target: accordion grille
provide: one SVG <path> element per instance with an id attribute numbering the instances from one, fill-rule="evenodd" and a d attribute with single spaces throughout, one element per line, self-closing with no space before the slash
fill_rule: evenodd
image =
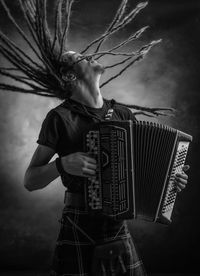
<path id="1" fill-rule="evenodd" d="M 135 155 L 134 165 L 135 181 L 137 184 L 135 187 L 135 191 L 136 209 L 137 217 L 141 217 L 150 221 L 154 220 L 154 218 L 158 208 L 160 199 L 163 189 L 163 183 L 165 183 L 166 176 L 168 167 L 170 163 L 172 156 L 172 150 L 174 147 L 177 135 L 177 131 L 166 126 L 145 122 L 141 122 L 133 125 L 133 131 L 134 157 Z"/>

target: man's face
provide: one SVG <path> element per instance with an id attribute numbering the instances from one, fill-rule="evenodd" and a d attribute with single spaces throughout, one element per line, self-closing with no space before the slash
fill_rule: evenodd
<path id="1" fill-rule="evenodd" d="M 79 77 L 83 78 L 93 78 L 95 74 L 96 75 L 100 75 L 104 73 L 104 69 L 103 65 L 98 62 L 92 58 L 89 58 L 85 57 L 84 59 L 84 56 L 78 53 L 71 51 L 70 51 L 65 54 L 67 57 L 67 59 L 73 66 L 75 73 L 77 73 L 79 79 Z"/>

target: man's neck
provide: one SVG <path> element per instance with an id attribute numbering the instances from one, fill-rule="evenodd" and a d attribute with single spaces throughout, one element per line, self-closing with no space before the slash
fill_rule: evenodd
<path id="1" fill-rule="evenodd" d="M 82 82 L 84 83 L 80 83 L 79 87 L 76 90 L 72 95 L 71 99 L 72 99 L 85 105 L 90 107 L 97 108 L 101 108 L 103 105 L 103 98 L 100 91 L 99 84 L 99 79 L 96 80 L 96 81 L 88 83 Z"/>

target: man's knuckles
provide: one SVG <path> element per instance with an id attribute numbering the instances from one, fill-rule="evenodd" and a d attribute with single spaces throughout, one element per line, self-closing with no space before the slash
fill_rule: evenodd
<path id="1" fill-rule="evenodd" d="M 183 184 L 179 182 L 178 184 L 177 182 L 177 187 L 182 188 L 180 189 L 185 189 L 186 188 L 186 184 Z"/>
<path id="2" fill-rule="evenodd" d="M 188 175 L 184 173 L 177 173 L 176 175 L 176 179 L 183 179 L 188 180 Z"/>

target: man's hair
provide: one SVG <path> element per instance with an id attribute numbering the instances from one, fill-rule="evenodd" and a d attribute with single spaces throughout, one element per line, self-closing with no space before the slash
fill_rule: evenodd
<path id="1" fill-rule="evenodd" d="M 22 11 L 31 37 L 34 43 L 30 42 L 30 38 L 17 23 L 5 1 L 6 0 L 0 0 L 2 6 L 19 34 L 27 44 L 35 56 L 34 58 L 27 54 L 13 41 L 6 35 L 0 31 L 0 54 L 10 62 L 11 66 L 6 68 L 0 66 L 0 74 L 15 81 L 17 84 L 0 83 L 0 89 L 23 93 L 28 93 L 48 97 L 56 97 L 62 99 L 70 98 L 72 92 L 70 80 L 63 79 L 61 67 L 65 66 L 65 70 L 72 70 L 73 66 L 67 62 L 63 54 L 68 50 L 68 35 L 70 27 L 71 11 L 74 0 L 57 0 L 54 18 L 54 25 L 53 30 L 50 30 L 47 18 L 47 4 L 48 0 L 17 0 Z M 130 53 L 122 52 L 116 52 L 116 50 L 121 48 L 127 44 L 138 39 L 149 26 L 146 26 L 132 34 L 125 40 L 119 43 L 106 51 L 101 51 L 102 45 L 109 37 L 123 28 L 132 21 L 141 10 L 146 7 L 147 2 L 139 3 L 135 8 L 128 12 L 127 11 L 128 0 L 122 0 L 118 9 L 113 19 L 108 27 L 102 35 L 91 42 L 81 52 L 83 58 L 88 57 L 95 57 L 97 60 L 107 55 L 114 57 L 122 57 L 122 60 L 114 63 L 105 67 L 106 71 L 119 66 L 119 72 L 114 75 L 104 82 L 100 87 L 104 86 L 122 74 L 130 67 L 145 56 L 154 45 L 158 44 L 161 40 L 152 41 L 138 50 Z M 173 109 L 154 109 L 133 105 L 125 105 L 129 107 L 140 110 L 139 113 L 144 113 L 150 116 L 163 114 L 162 111 L 171 110 Z M 92 54 L 87 52 L 93 48 Z"/>

